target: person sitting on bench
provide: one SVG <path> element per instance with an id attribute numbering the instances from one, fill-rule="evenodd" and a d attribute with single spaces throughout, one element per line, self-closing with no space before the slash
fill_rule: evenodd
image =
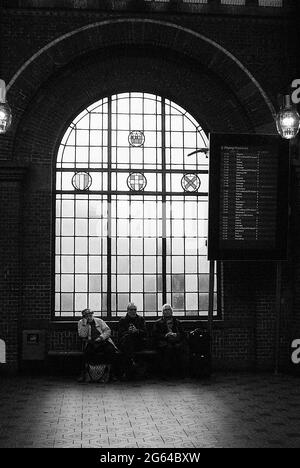
<path id="1" fill-rule="evenodd" d="M 89 309 L 84 309 L 82 312 L 82 318 L 78 323 L 78 336 L 86 340 L 86 345 L 84 349 L 82 364 L 81 374 L 78 380 L 80 382 L 85 382 L 86 369 L 87 363 L 92 363 L 99 360 L 99 355 L 103 354 L 103 359 L 112 365 L 112 373 L 118 376 L 119 370 L 118 350 L 111 338 L 111 331 L 107 324 L 101 319 L 93 316 L 94 312 Z"/>
<path id="2" fill-rule="evenodd" d="M 170 304 L 165 304 L 162 308 L 163 317 L 154 323 L 154 337 L 159 355 L 160 369 L 160 373 L 164 376 L 170 377 L 173 376 L 183 377 L 185 372 L 184 371 L 185 367 L 186 353 L 184 342 L 185 338 L 184 332 L 181 324 L 173 315 L 173 310 Z"/>
<path id="3" fill-rule="evenodd" d="M 121 318 L 119 322 L 118 333 L 118 341 L 120 348 L 124 355 L 127 367 L 126 371 L 130 373 L 130 369 L 134 368 L 136 365 L 134 358 L 134 353 L 142 349 L 146 335 L 146 329 L 145 322 L 143 317 L 137 314 L 137 306 L 133 303 L 129 303 L 127 307 L 127 313 L 125 317 Z"/>

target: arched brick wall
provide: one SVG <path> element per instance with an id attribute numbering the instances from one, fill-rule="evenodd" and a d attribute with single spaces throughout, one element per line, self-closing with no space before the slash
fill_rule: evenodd
<path id="1" fill-rule="evenodd" d="M 274 131 L 273 110 L 271 102 L 254 77 L 238 59 L 218 43 L 197 32 L 169 22 L 139 18 L 124 18 L 120 19 L 108 20 L 86 25 L 69 32 L 55 39 L 34 53 L 18 70 L 10 80 L 7 86 L 11 103 L 15 111 L 13 128 L 15 132 L 27 106 L 32 106 L 36 100 L 36 93 L 38 89 L 50 80 L 57 76 L 74 61 L 80 61 L 84 63 L 86 56 L 92 53 L 99 56 L 112 47 L 121 48 L 125 46 L 129 49 L 136 51 L 138 57 L 138 49 L 149 47 L 159 51 L 165 50 L 167 57 L 172 54 L 177 56 L 177 65 L 186 58 L 198 71 L 198 79 L 189 79 L 189 83 L 199 95 L 204 92 L 209 92 L 210 87 L 201 84 L 201 77 L 204 73 L 215 77 L 215 82 L 219 81 L 219 90 L 225 87 L 231 96 L 230 100 L 225 94 L 224 101 L 228 100 L 227 112 L 234 112 L 236 106 L 240 106 L 248 120 L 248 131 L 251 126 L 253 131 L 260 132 L 266 129 L 270 132 Z M 215 108 L 219 113 L 219 104 L 223 102 L 221 90 L 209 103 L 211 109 L 215 103 Z M 151 80 L 151 72 L 148 72 L 146 84 Z M 235 125 L 236 132 L 240 130 L 237 118 Z M 204 113 L 210 112 L 207 105 Z M 116 62 L 116 73 L 119 66 Z M 61 85 L 57 83 L 58 91 Z M 185 73 L 184 79 L 189 78 Z M 178 95 L 178 83 L 176 91 Z"/>
<path id="2" fill-rule="evenodd" d="M 5 155 L 15 162 L 21 161 L 29 165 L 25 182 L 22 188 L 22 231 L 20 269 L 22 273 L 22 285 L 20 293 L 20 327 L 48 328 L 51 315 L 52 263 L 53 243 L 53 171 L 57 148 L 64 131 L 73 117 L 85 107 L 100 98 L 117 92 L 142 91 L 164 95 L 186 108 L 203 126 L 207 131 L 230 132 L 274 132 L 272 105 L 264 92 L 249 71 L 225 49 L 200 35 L 170 23 L 160 21 L 127 19 L 123 20 L 109 20 L 82 28 L 58 38 L 33 55 L 9 82 L 9 101 L 14 110 L 13 130 L 1 140 Z M 274 323 L 273 298 L 275 279 L 273 266 L 267 264 L 258 276 L 257 272 L 262 266 L 251 265 L 253 281 L 249 285 L 249 266 L 244 264 L 234 265 L 226 264 L 225 301 L 226 312 L 224 323 L 215 333 L 214 354 L 222 362 L 233 362 L 246 367 L 260 362 L 264 365 L 272 365 L 273 338 L 269 332 Z M 265 282 L 263 291 L 259 287 L 263 275 Z M 47 338 L 55 342 L 52 331 Z"/>

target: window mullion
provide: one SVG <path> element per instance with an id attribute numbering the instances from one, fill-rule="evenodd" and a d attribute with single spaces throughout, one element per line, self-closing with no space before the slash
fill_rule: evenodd
<path id="1" fill-rule="evenodd" d="M 166 240 L 166 204 L 166 137 L 165 133 L 166 129 L 165 121 L 166 119 L 165 104 L 165 100 L 163 97 L 161 104 L 162 108 L 161 114 L 162 120 L 161 124 L 162 132 L 162 294 L 163 304 L 167 303 L 167 296 L 166 289 L 167 291 L 166 272 L 166 253 L 167 249 Z"/>
<path id="2" fill-rule="evenodd" d="M 112 102 L 111 95 L 108 99 L 108 185 L 107 208 L 107 270 L 107 314 L 110 318 L 112 314 L 111 311 L 111 259 L 111 208 L 112 198 L 111 193 L 112 161 L 112 147 L 111 149 L 112 141 Z"/>

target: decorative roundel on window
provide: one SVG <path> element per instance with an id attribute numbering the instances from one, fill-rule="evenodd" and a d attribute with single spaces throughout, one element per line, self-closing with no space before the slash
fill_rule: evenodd
<path id="1" fill-rule="evenodd" d="M 140 147 L 144 145 L 145 139 L 144 133 L 141 131 L 132 131 L 129 133 L 128 140 L 130 145 L 134 147 Z"/>
<path id="2" fill-rule="evenodd" d="M 127 184 L 129 189 L 133 191 L 140 191 L 144 190 L 147 184 L 147 180 L 143 173 L 132 173 L 128 176 L 127 180 Z"/>
<path id="3" fill-rule="evenodd" d="M 92 180 L 91 175 L 85 172 L 76 172 L 72 178 L 72 184 L 75 189 L 78 190 L 82 191 L 87 190 L 89 189 L 92 183 Z"/>
<path id="4" fill-rule="evenodd" d="M 182 187 L 185 192 L 196 192 L 200 188 L 201 182 L 199 177 L 198 176 L 198 175 L 191 173 L 187 174 L 186 174 L 182 177 L 181 182 Z"/>

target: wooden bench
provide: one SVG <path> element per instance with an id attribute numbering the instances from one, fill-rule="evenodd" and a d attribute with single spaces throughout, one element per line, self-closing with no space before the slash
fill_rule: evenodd
<path id="1" fill-rule="evenodd" d="M 53 372 L 64 373 L 75 373 L 79 371 L 80 367 L 80 362 L 83 354 L 83 350 L 50 350 L 47 354 L 47 362 L 48 366 Z M 141 360 L 145 362 L 150 369 L 152 369 L 158 354 L 157 350 L 148 348 L 146 348 L 139 351 L 135 352 L 135 356 L 137 360 Z"/>
<path id="2" fill-rule="evenodd" d="M 73 338 L 71 343 L 62 341 L 58 344 L 61 346 L 64 344 L 70 349 L 52 349 L 48 351 L 46 367 L 51 369 L 55 372 L 60 371 L 64 373 L 72 372 L 74 374 L 80 369 L 80 363 L 83 352 L 80 348 L 80 342 L 74 342 Z M 155 348 L 155 344 L 153 338 L 153 326 L 154 322 L 147 322 L 147 329 L 148 335 L 143 349 L 135 353 L 137 360 L 144 360 L 147 364 L 149 368 L 154 368 L 157 363 L 158 352 Z M 117 331 L 118 321 L 108 323 L 112 332 L 112 338 L 118 346 Z M 186 335 L 191 330 L 198 328 L 200 322 L 196 320 L 185 323 Z M 58 323 L 55 325 L 57 330 L 65 330 L 66 324 Z M 75 324 L 68 325 L 70 330 L 72 325 L 72 331 L 76 336 L 77 332 L 77 328 Z"/>

